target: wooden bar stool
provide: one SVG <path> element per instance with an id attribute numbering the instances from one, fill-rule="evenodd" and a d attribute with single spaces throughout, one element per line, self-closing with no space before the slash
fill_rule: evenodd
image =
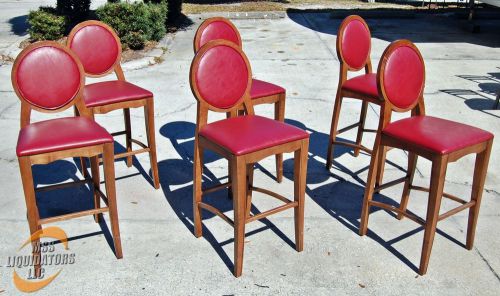
<path id="1" fill-rule="evenodd" d="M 197 121 L 195 134 L 193 207 L 194 215 L 194 233 L 196 237 L 202 236 L 202 209 L 207 210 L 217 215 L 234 227 L 234 276 L 239 277 L 242 273 L 245 228 L 245 224 L 291 208 L 295 209 L 295 232 L 296 248 L 299 252 L 303 250 L 304 204 L 309 136 L 305 131 L 282 122 L 255 115 L 250 94 L 252 80 L 250 64 L 239 46 L 227 40 L 214 40 L 206 44 L 197 52 L 191 65 L 190 78 L 191 89 L 197 100 Z M 274 192 L 253 186 L 253 168 L 255 163 L 268 156 L 294 151 L 294 200 L 292 201 Z M 213 151 L 227 159 L 230 165 L 231 182 L 225 183 L 212 188 L 202 189 L 203 152 L 206 148 Z M 219 210 L 202 200 L 203 195 L 229 186 L 233 188 L 234 221 Z M 252 191 L 258 191 L 284 202 L 282 206 L 254 215 L 250 214 Z M 207 124 L 208 110 L 218 112 L 230 113 L 232 117 Z M 233 117 L 242 106 L 245 110 L 246 115 Z"/>
<path id="2" fill-rule="evenodd" d="M 493 138 L 493 134 L 477 128 L 451 121 L 425 115 L 423 94 L 425 77 L 425 67 L 420 53 L 413 43 L 407 40 L 399 40 L 390 44 L 384 53 L 378 68 L 377 81 L 380 93 L 386 103 L 380 115 L 383 119 L 372 156 L 361 216 L 359 235 L 366 235 L 370 208 L 374 206 L 398 213 L 398 218 L 407 217 L 424 226 L 425 230 L 419 272 L 422 275 L 426 273 L 436 229 L 437 222 L 463 210 L 469 209 L 466 248 L 472 249 L 481 200 Z M 443 192 L 447 165 L 471 153 L 476 154 L 476 159 L 473 178 L 471 200 L 467 201 Z M 385 147 L 392 147 L 409 151 L 408 170 L 406 177 L 375 187 L 375 175 L 380 162 L 378 155 Z M 429 192 L 428 208 L 425 220 L 406 210 L 411 189 Z M 400 208 L 372 200 L 373 193 L 403 182 L 404 186 Z M 413 185 L 413 181 L 418 155 L 432 161 L 430 188 L 425 188 Z M 462 204 L 457 207 L 440 215 L 439 212 L 442 196 Z M 411 111 L 411 117 L 389 123 L 391 111 L 402 112 Z"/>
<path id="3" fill-rule="evenodd" d="M 336 41 L 336 45 L 337 55 L 340 62 L 340 70 L 338 87 L 333 112 L 327 156 L 326 168 L 330 170 L 333 160 L 334 145 L 340 145 L 350 147 L 354 149 L 354 155 L 356 158 L 361 150 L 371 154 L 373 150 L 362 145 L 362 137 L 364 132 L 377 132 L 377 130 L 369 129 L 365 129 L 365 122 L 369 102 L 383 107 L 383 100 L 380 99 L 377 87 L 376 78 L 376 74 L 372 72 L 372 68 L 370 56 L 371 44 L 371 35 L 367 24 L 360 16 L 352 15 L 344 19 L 339 28 Z M 341 129 L 337 129 L 341 110 L 342 101 L 344 97 L 357 99 L 362 101 L 360 117 L 358 122 Z M 357 135 L 355 144 L 349 142 L 336 140 L 337 135 L 352 129 L 357 127 Z M 349 71 L 359 71 L 365 69 L 365 74 L 359 75 L 347 80 L 347 75 Z M 380 169 L 377 184 L 381 184 L 382 179 L 383 164 Z M 385 163 L 385 151 L 381 155 L 381 163 Z"/>
<path id="4" fill-rule="evenodd" d="M 205 20 L 198 28 L 195 36 L 193 46 L 195 54 L 203 45 L 212 40 L 220 39 L 230 41 L 242 48 L 242 41 L 239 32 L 232 22 L 225 18 L 221 17 L 213 17 Z M 285 108 L 286 90 L 282 87 L 271 83 L 256 79 L 252 79 L 252 83 L 250 91 L 250 95 L 253 105 L 266 104 L 274 104 L 274 118 L 279 121 L 284 122 L 285 116 Z M 282 183 L 283 173 L 283 154 L 278 154 L 275 156 L 276 160 L 276 178 L 279 183 Z"/>
<path id="5" fill-rule="evenodd" d="M 41 225 L 93 214 L 97 223 L 99 220 L 99 214 L 109 211 L 116 258 L 122 258 L 122 253 L 115 192 L 113 153 L 113 138 L 107 131 L 92 120 L 83 103 L 82 94 L 85 78 L 83 68 L 76 55 L 65 47 L 55 42 L 47 41 L 32 44 L 22 51 L 16 59 L 11 74 L 13 87 L 21 102 L 21 124 L 16 151 L 19 163 L 27 210 L 27 216 L 31 235 L 42 229 Z M 94 193 L 95 209 L 40 219 L 35 194 L 36 192 L 64 188 L 87 183 Z M 57 160 L 70 157 L 90 157 L 91 165 L 92 179 L 35 188 L 32 172 L 32 164 L 47 164 Z M 82 117 L 66 117 L 30 123 L 31 110 L 47 113 L 59 112 L 76 105 Z M 98 158 L 99 154 L 103 155 L 106 195 L 100 190 Z M 34 247 L 33 255 L 40 256 L 40 248 Z M 102 197 L 108 207 L 100 207 L 99 201 Z M 41 266 L 36 266 L 35 270 L 39 271 Z"/>
<path id="6" fill-rule="evenodd" d="M 114 71 L 117 80 L 94 83 L 86 85 L 83 92 L 83 99 L 93 118 L 95 114 L 105 114 L 116 109 L 123 109 L 125 125 L 125 131 L 112 133 L 112 136 L 125 135 L 127 152 L 115 154 L 115 159 L 126 157 L 127 167 L 132 167 L 132 156 L 141 153 L 149 153 L 153 184 L 156 189 L 160 187 L 159 180 L 156 151 L 154 119 L 154 100 L 151 92 L 126 81 L 120 64 L 121 52 L 122 47 L 119 38 L 111 27 L 99 21 L 85 21 L 74 27 L 68 37 L 67 44 L 79 57 L 84 67 L 85 73 L 88 77 L 103 77 Z M 147 139 L 147 145 L 131 137 L 130 109 L 144 107 Z M 132 143 L 137 144 L 142 149 L 132 150 Z M 85 163 L 82 158 L 82 171 L 86 172 Z"/>

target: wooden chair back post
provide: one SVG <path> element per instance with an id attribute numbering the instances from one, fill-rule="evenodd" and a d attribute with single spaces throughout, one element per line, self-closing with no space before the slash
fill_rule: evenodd
<path id="1" fill-rule="evenodd" d="M 119 38 L 113 28 L 102 22 L 93 20 L 89 20 L 80 23 L 72 29 L 68 37 L 67 44 L 80 58 L 84 68 L 86 76 L 91 77 L 102 77 L 114 72 L 118 80 L 126 81 L 120 63 L 122 50 L 122 46 Z"/>
<path id="2" fill-rule="evenodd" d="M 202 47 L 196 54 L 191 65 L 190 74 L 190 81 L 191 89 L 198 102 L 197 123 L 197 132 L 207 123 L 208 111 L 228 113 L 235 114 L 243 106 L 247 115 L 254 115 L 254 111 L 250 96 L 250 90 L 252 78 L 251 69 L 250 65 L 246 56 L 238 45 L 226 40 L 215 40 L 209 42 Z"/>
<path id="3" fill-rule="evenodd" d="M 82 116 L 90 116 L 83 101 L 82 94 L 85 78 L 83 67 L 77 55 L 66 47 L 54 41 L 43 41 L 32 44 L 26 48 L 19 54 L 14 63 L 11 74 L 11 80 L 15 92 L 21 101 L 21 113 L 20 124 L 22 128 L 31 123 L 31 110 L 34 110 L 45 113 L 54 113 L 63 111 L 68 108 L 75 105 Z"/>
<path id="4" fill-rule="evenodd" d="M 377 72 L 377 83 L 380 97 L 384 99 L 384 121 L 382 129 L 389 123 L 392 112 L 404 112 L 411 111 L 411 116 L 425 115 L 425 108 L 423 95 L 425 83 L 425 64 L 420 52 L 416 46 L 410 40 L 398 40 L 391 43 L 384 52 L 380 61 Z"/>
<path id="5" fill-rule="evenodd" d="M 238 30 L 233 23 L 229 20 L 225 18 L 221 17 L 213 17 L 205 20 L 199 27 L 196 32 L 195 37 L 193 41 L 193 49 L 195 54 L 202 46 L 211 41 L 220 39 L 229 41 L 234 43 L 240 47 L 242 47 L 242 42 L 241 37 Z"/>

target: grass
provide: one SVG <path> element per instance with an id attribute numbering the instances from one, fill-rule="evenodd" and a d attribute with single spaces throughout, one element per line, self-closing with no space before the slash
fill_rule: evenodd
<path id="1" fill-rule="evenodd" d="M 184 14 L 196 14 L 210 12 L 247 12 L 270 11 L 285 11 L 292 8 L 300 9 L 311 8 L 335 8 L 339 9 L 352 8 L 364 9 L 385 8 L 414 8 L 414 6 L 398 4 L 384 3 L 369 3 L 359 0 L 279 0 L 271 1 L 249 0 L 240 1 L 232 0 L 185 0 L 182 7 Z"/>

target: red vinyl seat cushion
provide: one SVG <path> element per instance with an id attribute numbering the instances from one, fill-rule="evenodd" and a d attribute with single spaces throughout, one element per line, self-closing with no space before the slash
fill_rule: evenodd
<path id="1" fill-rule="evenodd" d="M 382 132 L 383 134 L 404 142 L 412 144 L 433 152 L 441 154 L 447 154 L 488 140 L 493 138 L 493 134 L 478 128 L 456 122 L 429 116 L 415 116 L 405 119 L 399 120 L 389 124 Z"/>
<path id="2" fill-rule="evenodd" d="M 222 120 L 211 123 L 205 126 L 199 131 L 199 135 L 218 145 L 223 147 L 235 155 L 242 155 L 290 142 L 310 137 L 308 133 L 294 126 L 271 119 L 259 116 L 251 115 L 247 116 L 240 116 Z"/>
<path id="3" fill-rule="evenodd" d="M 345 81 L 342 86 L 343 89 L 353 92 L 366 95 L 377 98 L 379 97 L 378 92 L 376 77 L 376 73 L 369 73 L 371 74 L 366 74 L 354 77 Z"/>
<path id="4" fill-rule="evenodd" d="M 250 91 L 250 95 L 252 99 L 255 99 L 265 97 L 282 93 L 285 93 L 285 89 L 277 85 L 256 79 L 252 79 L 252 86 Z"/>
<path id="5" fill-rule="evenodd" d="M 85 117 L 67 117 L 38 122 L 30 124 L 20 130 L 16 151 L 18 157 L 65 150 L 85 147 L 113 142 L 112 136 L 102 127 L 95 122 Z"/>
<path id="6" fill-rule="evenodd" d="M 84 87 L 83 95 L 85 103 L 87 107 L 94 107 L 117 103 L 141 99 L 154 96 L 151 92 L 128 82 L 117 80 L 115 81 L 108 81 L 89 84 Z"/>

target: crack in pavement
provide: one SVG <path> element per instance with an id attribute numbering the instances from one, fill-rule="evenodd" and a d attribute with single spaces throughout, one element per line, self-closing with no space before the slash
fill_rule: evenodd
<path id="1" fill-rule="evenodd" d="M 490 264 L 488 260 L 484 257 L 477 247 L 474 247 L 475 250 L 481 258 L 486 264 L 489 269 L 497 279 L 500 283 L 500 277 L 499 275 Z"/>

